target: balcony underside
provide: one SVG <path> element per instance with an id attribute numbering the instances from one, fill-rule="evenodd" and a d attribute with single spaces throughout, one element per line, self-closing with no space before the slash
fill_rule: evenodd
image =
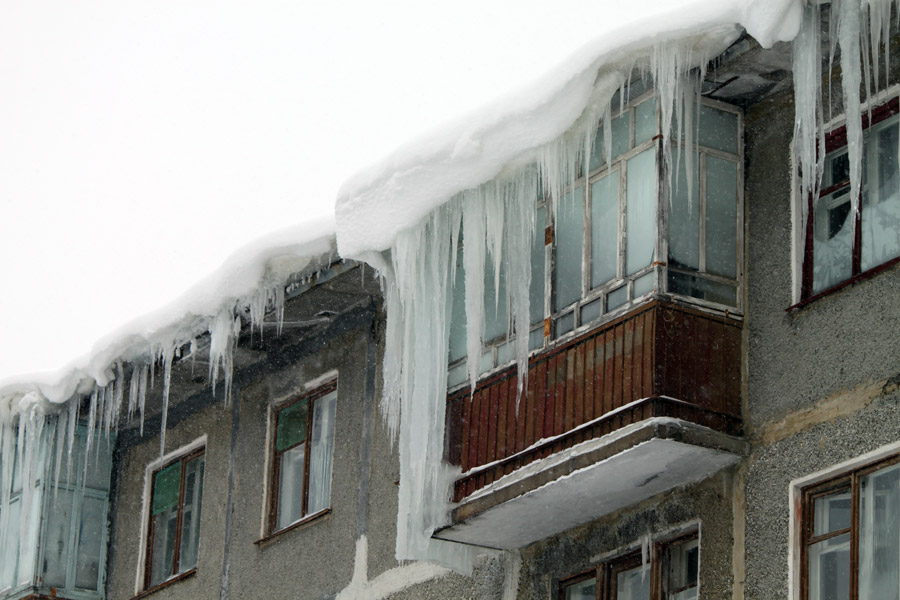
<path id="1" fill-rule="evenodd" d="M 653 418 L 623 428 L 611 434 L 587 441 L 532 463 L 497 480 L 467 498 L 452 511 L 452 525 L 435 533 L 436 538 L 475 545 L 507 549 L 518 548 L 592 520 L 679 486 L 699 481 L 736 462 L 746 453 L 746 441 L 685 421 L 669 418 Z"/>

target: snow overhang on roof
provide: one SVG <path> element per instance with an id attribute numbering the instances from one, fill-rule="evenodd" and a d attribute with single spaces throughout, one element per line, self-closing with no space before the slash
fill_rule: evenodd
<path id="1" fill-rule="evenodd" d="M 537 149 L 555 140 L 573 126 L 595 99 L 597 82 L 606 74 L 626 71 L 646 60 L 654 46 L 683 39 L 704 50 L 700 53 L 715 57 L 739 37 L 742 26 L 762 47 L 793 39 L 799 31 L 804 0 L 698 0 L 695 4 L 671 9 L 609 35 L 590 41 L 552 71 L 513 94 L 499 99 L 479 111 L 420 137 L 347 181 L 340 191 L 336 206 L 337 240 L 341 255 L 356 259 L 391 248 L 399 232 L 412 226 L 457 194 L 494 179 L 506 169 L 531 162 Z"/>
<path id="2" fill-rule="evenodd" d="M 262 320 L 267 308 L 283 302 L 286 285 L 306 279 L 338 260 L 333 219 L 329 217 L 276 231 L 237 250 L 212 274 L 198 283 L 173 302 L 157 311 L 135 319 L 96 343 L 92 351 L 59 371 L 21 375 L 0 382 L 0 416 L 16 414 L 33 402 L 63 403 L 74 397 L 89 394 L 98 387 L 103 387 L 122 375 L 122 366 L 127 363 L 156 361 L 205 335 L 211 335 L 211 344 L 215 345 L 217 334 L 228 336 L 236 319 L 248 312 L 251 320 Z M 226 320 L 226 332 L 217 331 Z"/>

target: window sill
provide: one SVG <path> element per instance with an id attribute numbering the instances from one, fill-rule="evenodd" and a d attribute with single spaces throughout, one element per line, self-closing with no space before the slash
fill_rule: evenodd
<path id="1" fill-rule="evenodd" d="M 284 534 L 293 531 L 306 528 L 321 521 L 330 520 L 331 508 L 327 508 L 311 515 L 309 515 L 294 523 L 277 531 L 273 532 L 254 542 L 254 544 L 261 548 L 267 545 L 272 540 L 280 537 Z"/>
<path id="2" fill-rule="evenodd" d="M 786 313 L 801 309 L 814 302 L 826 296 L 830 295 L 876 275 L 891 268 L 900 263 L 900 256 L 881 264 L 866 271 L 860 273 L 832 287 L 812 295 L 785 309 Z"/>
<path id="3" fill-rule="evenodd" d="M 158 591 L 171 585 L 194 576 L 196 575 L 198 569 L 194 568 L 171 578 L 155 586 L 143 591 L 132 597 L 132 600 L 135 600 L 146 597 Z"/>

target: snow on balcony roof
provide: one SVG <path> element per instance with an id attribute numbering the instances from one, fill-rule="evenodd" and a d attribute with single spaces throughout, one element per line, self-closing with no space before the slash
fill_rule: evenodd
<path id="1" fill-rule="evenodd" d="M 154 354 L 186 344 L 211 331 L 216 317 L 224 311 L 233 311 L 237 314 L 266 293 L 284 285 L 290 278 L 302 278 L 330 265 L 337 258 L 333 218 L 325 217 L 273 232 L 237 250 L 213 273 L 196 284 L 167 306 L 131 321 L 96 343 L 91 351 L 58 371 L 20 375 L 0 381 L 0 414 L 7 410 L 17 411 L 13 403 L 26 396 L 56 403 L 65 402 L 76 394 L 87 394 L 97 385 L 104 386 L 115 377 L 113 368 L 117 363 L 153 360 Z"/>
<path id="2" fill-rule="evenodd" d="M 595 80 L 605 71 L 623 69 L 658 43 L 690 38 L 721 52 L 737 37 L 741 26 L 764 47 L 794 38 L 799 30 L 803 0 L 699 0 L 692 5 L 662 9 L 651 17 L 589 42 L 555 69 L 513 94 L 498 99 L 481 110 L 417 138 L 348 180 L 342 187 L 336 205 L 338 249 L 344 257 L 360 257 L 370 251 L 381 251 L 391 247 L 399 231 L 409 228 L 458 193 L 492 180 L 508 166 L 529 160 L 529 152 L 559 137 L 582 115 L 591 100 Z"/>

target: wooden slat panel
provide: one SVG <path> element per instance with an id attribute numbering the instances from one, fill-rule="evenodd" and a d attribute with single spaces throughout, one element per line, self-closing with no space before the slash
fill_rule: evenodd
<path id="1" fill-rule="evenodd" d="M 487 451 L 485 458 L 486 463 L 494 462 L 497 458 L 498 427 L 500 396 L 500 391 L 504 384 L 505 380 L 502 380 L 491 387 L 488 414 Z"/>
<path id="2" fill-rule="evenodd" d="M 554 396 L 549 399 L 554 412 L 552 427 L 549 433 L 551 435 L 558 435 L 565 431 L 564 421 L 565 417 L 566 377 L 568 358 L 568 351 L 557 356 L 556 367 L 556 382 Z"/>
<path id="3" fill-rule="evenodd" d="M 594 419 L 594 385 L 595 381 L 594 374 L 594 359 L 595 337 L 586 339 L 583 360 L 583 374 L 581 378 L 583 382 L 583 387 L 582 391 L 583 397 L 583 416 L 584 422 L 588 422 Z"/>
<path id="4" fill-rule="evenodd" d="M 510 396 L 512 396 L 512 404 L 515 400 L 515 394 L 516 378 L 512 377 L 501 381 L 500 384 L 496 433 L 496 446 L 495 459 L 506 458 L 509 454 L 507 447 L 507 428 L 508 414 L 510 407 Z M 512 386 L 512 390 L 510 394 L 510 386 Z"/>
<path id="5" fill-rule="evenodd" d="M 635 399 L 633 388 L 634 333 L 635 325 L 635 318 L 630 318 L 623 325 L 623 364 L 622 405 L 626 404 Z"/>
<path id="6" fill-rule="evenodd" d="M 741 417 L 741 328 L 728 324 L 724 330 L 723 353 L 723 392 L 725 399 L 722 412 L 737 417 Z"/>

